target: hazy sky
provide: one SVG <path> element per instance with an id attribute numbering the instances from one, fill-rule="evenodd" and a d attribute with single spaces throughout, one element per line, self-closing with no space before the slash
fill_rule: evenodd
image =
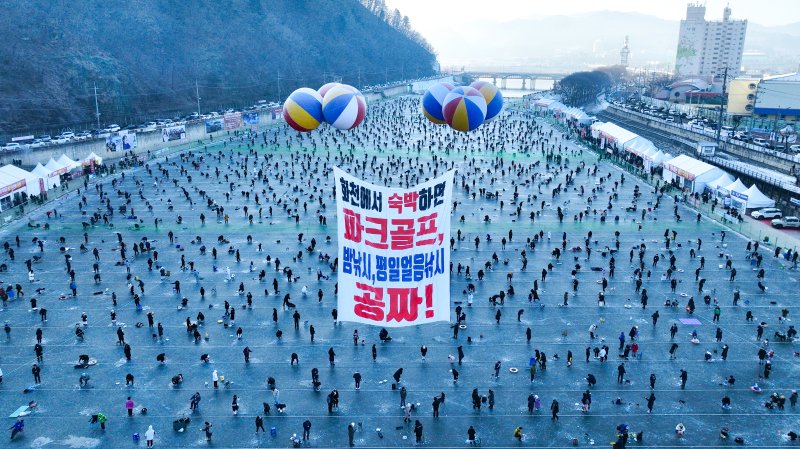
<path id="1" fill-rule="evenodd" d="M 549 16 L 568 15 L 599 11 L 635 12 L 664 19 L 677 21 L 685 17 L 688 0 L 682 0 L 457 0 L 386 0 L 389 9 L 397 8 L 410 19 L 412 27 L 419 32 L 432 44 L 438 55 L 439 62 L 445 66 L 452 65 L 474 64 L 475 60 L 469 60 L 458 50 L 462 47 L 460 39 L 465 35 L 481 36 L 481 44 L 474 44 L 472 55 L 482 60 L 502 55 L 509 56 L 504 48 L 491 50 L 496 41 L 478 31 L 470 33 L 471 27 L 480 26 L 481 20 L 499 23 L 531 18 L 545 18 Z M 733 19 L 746 19 L 752 23 L 768 27 L 780 26 L 800 22 L 800 0 L 707 0 L 697 2 L 706 5 L 706 20 L 721 20 L 726 4 L 731 6 Z M 678 27 L 676 22 L 674 33 L 677 40 Z M 564 30 L 573 33 L 580 33 L 580 30 Z M 502 25 L 492 27 L 493 30 L 502 29 Z"/>
<path id="2" fill-rule="evenodd" d="M 504 21 L 523 18 L 573 14 L 584 12 L 604 10 L 637 12 L 671 20 L 679 20 L 685 16 L 687 1 L 678 0 L 495 0 L 488 2 L 483 0 L 386 0 L 389 6 L 398 9 L 410 18 L 412 25 L 424 35 L 430 32 L 441 28 L 443 23 L 453 27 L 460 22 L 467 22 L 489 19 Z M 720 19 L 726 3 L 731 6 L 734 19 L 746 19 L 764 26 L 778 26 L 800 21 L 800 0 L 709 0 L 698 2 L 706 5 L 706 18 L 711 20 Z"/>

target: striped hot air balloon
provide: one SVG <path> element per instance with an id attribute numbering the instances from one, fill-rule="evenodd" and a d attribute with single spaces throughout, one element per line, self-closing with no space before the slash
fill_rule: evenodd
<path id="1" fill-rule="evenodd" d="M 340 83 L 334 82 L 330 82 L 332 83 L 327 83 L 320 87 L 318 90 L 319 95 L 323 98 L 324 98 L 325 94 L 332 88 L 341 85 Z"/>
<path id="2" fill-rule="evenodd" d="M 436 124 L 446 124 L 442 109 L 445 96 L 454 89 L 454 86 L 448 83 L 442 82 L 434 84 L 427 90 L 422 99 L 422 111 L 425 117 L 430 121 Z"/>
<path id="3" fill-rule="evenodd" d="M 493 84 L 485 81 L 475 81 L 470 86 L 479 91 L 485 99 L 487 106 L 485 121 L 486 122 L 490 121 L 502 112 L 504 101 L 501 91 Z"/>
<path id="4" fill-rule="evenodd" d="M 458 131 L 465 132 L 472 131 L 482 124 L 486 115 L 486 101 L 480 92 L 473 88 L 468 86 L 463 86 L 455 88 L 445 96 L 443 104 L 443 114 L 446 122 L 449 126 Z"/>
<path id="5" fill-rule="evenodd" d="M 342 84 L 333 87 L 327 92 L 323 98 L 322 105 L 322 111 L 325 121 L 335 128 L 342 130 L 347 130 L 355 128 L 362 122 L 365 117 L 366 111 L 366 102 L 363 96 L 359 90 L 349 85 Z"/>
<path id="6" fill-rule="evenodd" d="M 323 122 L 322 105 L 322 99 L 316 90 L 309 88 L 299 88 L 290 94 L 284 103 L 283 110 L 283 116 L 286 122 L 294 129 L 301 132 L 308 132 L 317 128 Z"/>

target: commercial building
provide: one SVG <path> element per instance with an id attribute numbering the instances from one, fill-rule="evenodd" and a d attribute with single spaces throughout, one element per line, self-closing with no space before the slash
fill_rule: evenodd
<path id="1" fill-rule="evenodd" d="M 754 101 L 754 106 L 753 111 L 755 116 L 761 118 L 789 121 L 797 121 L 800 114 L 800 74 L 796 73 L 787 74 L 764 78 L 758 85 L 757 92 Z"/>
<path id="2" fill-rule="evenodd" d="M 748 116 L 752 115 L 755 105 L 758 87 L 761 80 L 760 78 L 744 77 L 739 77 L 729 82 L 727 89 L 727 112 L 732 115 L 741 116 Z"/>
<path id="3" fill-rule="evenodd" d="M 681 20 L 676 59 L 676 75 L 683 77 L 699 77 L 710 80 L 719 75 L 728 67 L 728 77 L 734 77 L 738 75 L 741 67 L 747 24 L 747 20 L 731 20 L 731 8 L 725 7 L 722 21 L 705 21 L 705 15 L 706 7 L 701 4 L 688 4 L 687 9 L 686 19 Z"/>

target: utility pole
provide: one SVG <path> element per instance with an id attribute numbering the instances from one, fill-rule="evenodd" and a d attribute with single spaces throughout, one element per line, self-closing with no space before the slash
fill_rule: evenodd
<path id="1" fill-rule="evenodd" d="M 197 79 L 195 82 L 196 91 L 197 111 L 198 117 L 199 117 L 201 113 L 200 110 L 200 104 L 199 89 Z"/>
<path id="2" fill-rule="evenodd" d="M 715 139 L 718 149 L 720 142 L 721 134 L 721 130 L 722 126 L 726 100 L 726 89 L 728 70 L 727 65 L 724 69 L 723 75 L 722 96 L 716 132 L 716 139 Z"/>
<path id="3" fill-rule="evenodd" d="M 280 75 L 280 71 L 278 69 L 277 74 L 277 79 L 278 97 L 278 103 L 281 103 L 282 96 L 281 95 Z"/>
<path id="4" fill-rule="evenodd" d="M 97 90 L 96 81 L 94 84 L 94 90 L 95 104 L 96 114 L 97 126 L 99 130 L 100 128 L 100 117 L 98 101 L 97 94 L 98 94 Z"/>

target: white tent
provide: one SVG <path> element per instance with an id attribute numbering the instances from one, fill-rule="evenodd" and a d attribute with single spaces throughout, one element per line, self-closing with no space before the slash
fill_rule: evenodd
<path id="1" fill-rule="evenodd" d="M 26 184 L 26 180 L 6 173 L 0 172 L 0 210 L 7 208 L 12 206 L 12 197 L 15 193 L 19 193 L 25 189 Z"/>
<path id="2" fill-rule="evenodd" d="M 57 177 L 67 172 L 70 168 L 70 167 L 58 162 L 51 158 L 45 166 L 46 169 L 51 170 Z"/>
<path id="3" fill-rule="evenodd" d="M 578 108 L 571 108 L 566 111 L 566 117 L 571 120 L 574 120 L 581 124 L 590 124 L 592 120 L 588 114 L 582 110 Z"/>
<path id="4" fill-rule="evenodd" d="M 746 185 L 738 178 L 734 182 L 724 187 L 723 190 L 729 192 L 744 193 L 747 189 Z"/>
<path id="5" fill-rule="evenodd" d="M 38 195 L 42 193 L 38 181 L 38 177 L 32 173 L 10 164 L 0 167 L 0 172 L 8 174 L 17 178 L 25 179 L 26 183 L 25 190 L 28 195 Z"/>
<path id="6" fill-rule="evenodd" d="M 671 156 L 665 153 L 660 150 L 655 151 L 657 152 L 651 154 L 649 153 L 645 154 L 643 158 L 645 169 L 649 170 L 653 167 L 657 167 L 663 165 L 663 162 L 672 158 Z"/>
<path id="7" fill-rule="evenodd" d="M 590 127 L 591 134 L 594 139 L 599 138 L 602 126 L 606 124 L 606 122 L 596 121 L 598 122 L 593 123 Z"/>
<path id="8" fill-rule="evenodd" d="M 606 122 L 596 129 L 598 133 L 598 137 L 603 140 L 611 146 L 621 149 L 624 147 L 624 144 L 639 136 L 636 134 L 610 122 Z M 592 128 L 595 129 L 593 124 Z"/>
<path id="9" fill-rule="evenodd" d="M 707 183 L 715 180 L 725 173 L 722 169 L 685 155 L 680 155 L 664 162 L 665 171 L 663 175 L 666 182 L 671 182 L 676 181 L 681 188 L 685 188 L 694 193 L 703 191 Z"/>
<path id="10" fill-rule="evenodd" d="M 534 105 L 535 107 L 543 109 L 547 109 L 551 104 L 556 103 L 556 100 L 552 99 L 543 98 L 535 100 Z"/>
<path id="11" fill-rule="evenodd" d="M 60 177 L 54 171 L 44 167 L 40 162 L 31 172 L 38 177 L 43 180 L 45 185 L 45 189 L 49 190 L 60 185 Z"/>
<path id="12" fill-rule="evenodd" d="M 741 196 L 747 196 L 744 199 L 746 203 L 746 209 L 756 209 L 775 206 L 775 202 L 760 191 L 754 183 L 749 189 L 741 193 Z"/>
<path id="13" fill-rule="evenodd" d="M 57 162 L 63 166 L 67 166 L 67 171 L 70 171 L 75 168 L 81 166 L 81 164 L 71 159 L 63 153 L 62 155 L 58 160 Z"/>
<path id="14" fill-rule="evenodd" d="M 86 165 L 90 165 L 92 160 L 93 161 L 95 165 L 101 165 L 103 160 L 104 159 L 97 155 L 93 152 L 91 152 L 87 157 L 83 159 L 83 164 Z"/>
<path id="15" fill-rule="evenodd" d="M 713 190 L 717 190 L 722 188 L 733 183 L 734 179 L 733 177 L 726 173 L 718 178 L 706 184 L 708 188 Z"/>
<path id="16" fill-rule="evenodd" d="M 654 154 L 657 149 L 652 141 L 641 136 L 638 136 L 626 142 L 625 142 L 623 146 L 626 151 L 633 153 L 641 157 L 645 157 L 645 153 L 652 149 Z"/>

